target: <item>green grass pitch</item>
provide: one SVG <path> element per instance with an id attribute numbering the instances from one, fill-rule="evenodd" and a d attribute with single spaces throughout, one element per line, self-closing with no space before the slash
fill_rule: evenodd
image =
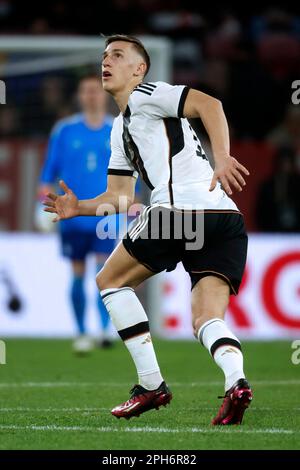
<path id="1" fill-rule="evenodd" d="M 136 381 L 135 371 L 127 351 L 122 343 L 118 342 L 112 350 L 95 350 L 89 357 L 81 358 L 72 356 L 70 340 L 18 340 L 8 339 L 6 343 L 7 353 L 7 365 L 0 365 L 0 449 L 157 449 L 184 450 L 207 449 L 300 449 L 300 365 L 293 365 L 291 361 L 291 341 L 261 343 L 251 342 L 243 344 L 247 376 L 254 389 L 254 398 L 251 406 L 247 412 L 242 426 L 216 428 L 209 425 L 221 401 L 216 397 L 223 394 L 223 373 L 212 361 L 207 352 L 196 342 L 169 342 L 160 340 L 154 341 L 162 371 L 174 394 L 173 401 L 169 407 L 151 411 L 129 421 L 116 419 L 110 415 L 110 409 L 128 398 L 129 389 Z"/>

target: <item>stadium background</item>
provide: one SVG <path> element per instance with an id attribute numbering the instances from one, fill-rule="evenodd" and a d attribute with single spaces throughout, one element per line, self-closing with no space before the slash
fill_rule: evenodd
<path id="1" fill-rule="evenodd" d="M 0 78 L 6 84 L 6 104 L 0 106 L 0 337 L 69 337 L 75 333 L 67 294 L 70 267 L 60 256 L 56 233 L 39 233 L 33 224 L 37 181 L 49 132 L 55 121 L 76 111 L 75 89 L 79 76 L 98 67 L 101 51 L 94 48 L 88 53 L 77 45 L 86 41 L 102 41 L 100 35 L 121 32 L 137 35 L 155 43 L 152 50 L 161 49 L 153 62 L 161 65 L 160 71 L 152 71 L 154 79 L 166 79 L 175 84 L 186 84 L 221 98 L 229 122 L 231 135 L 231 153 L 250 170 L 246 189 L 233 197 L 244 214 L 250 238 L 248 263 L 239 298 L 232 299 L 228 313 L 228 322 L 240 338 L 262 341 L 246 347 L 257 360 L 250 370 L 257 380 L 267 378 L 297 381 L 299 366 L 291 365 L 291 341 L 300 337 L 300 112 L 299 95 L 292 84 L 300 78 L 300 20 L 295 8 L 274 3 L 268 7 L 231 6 L 225 2 L 217 8 L 204 4 L 199 7 L 193 1 L 125 0 L 111 0 L 106 6 L 85 0 L 84 5 L 58 1 L 37 3 L 0 0 Z M 189 321 L 189 280 L 179 267 L 176 272 L 156 276 L 140 293 L 145 301 L 155 334 L 164 338 L 192 339 Z M 53 360 L 59 360 L 59 372 L 49 367 L 48 376 L 42 371 L 45 364 L 32 359 L 32 354 L 41 354 L 41 362 L 47 356 L 50 365 L 53 342 L 18 342 L 8 339 L 8 354 L 13 364 L 13 376 L 9 367 L 3 368 L 8 381 L 22 379 L 19 362 L 24 355 L 24 376 L 29 384 L 36 380 L 69 380 L 79 377 L 87 382 L 98 361 L 93 357 L 84 373 L 65 359 L 71 353 L 63 341 L 54 353 Z M 89 265 L 88 287 L 90 294 L 88 327 L 93 334 L 97 334 L 93 260 Z M 164 341 L 158 344 L 167 358 L 176 357 L 179 365 L 187 367 L 178 353 Z M 119 364 L 120 358 L 127 364 L 128 358 L 118 345 L 111 357 L 112 364 Z M 203 129 L 198 122 L 193 122 L 209 154 L 209 146 Z M 187 357 L 195 353 L 192 345 L 180 344 Z M 36 45 L 29 51 L 21 44 L 24 38 Z M 281 442 L 280 432 L 276 441 L 260 443 L 269 448 Z M 286 339 L 281 343 L 263 343 L 267 340 Z M 36 395 L 24 395 L 27 405 Z M 62 399 L 55 389 L 53 401 Z M 13 436 L 7 445 L 12 449 L 15 443 Z M 110 102 L 111 113 L 116 114 L 116 107 Z M 211 380 L 209 373 L 204 371 L 204 379 Z M 51 44 L 51 49 L 43 49 L 43 44 Z M 69 41 L 69 46 L 62 51 L 62 45 Z M 14 394 L 7 387 L 7 398 Z M 225 448 L 235 445 L 224 441 Z M 20 447 L 33 445 L 24 441 Z M 128 381 L 125 371 L 121 379 Z M 180 380 L 174 371 L 173 380 Z"/>

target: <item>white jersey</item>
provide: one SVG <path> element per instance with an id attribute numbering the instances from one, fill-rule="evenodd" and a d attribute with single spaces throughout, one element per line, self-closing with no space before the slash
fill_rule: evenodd
<path id="1" fill-rule="evenodd" d="M 187 119 L 183 118 L 183 112 L 184 104 L 189 88 L 184 86 L 172 86 L 164 82 L 140 83 L 131 93 L 125 113 L 118 116 L 114 121 L 111 137 L 111 148 L 112 152 L 108 169 L 108 174 L 141 176 L 145 182 L 152 191 L 150 203 L 183 209 L 188 208 L 204 210 L 229 210 L 238 211 L 237 207 L 221 188 L 219 182 L 213 192 L 209 192 L 213 171 L 198 138 Z"/>

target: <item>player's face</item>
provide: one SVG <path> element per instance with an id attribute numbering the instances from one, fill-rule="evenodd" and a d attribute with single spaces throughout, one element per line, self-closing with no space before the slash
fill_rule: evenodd
<path id="1" fill-rule="evenodd" d="M 134 84 L 138 78 L 143 76 L 145 65 L 143 60 L 132 44 L 122 41 L 115 41 L 108 45 L 103 54 L 102 69 L 102 80 L 103 88 L 110 93 L 114 94 L 127 88 L 132 83 Z"/>
<path id="2" fill-rule="evenodd" d="M 103 89 L 100 81 L 95 78 L 87 78 L 80 83 L 78 94 L 79 102 L 82 109 L 87 112 L 90 111 L 103 110 L 106 105 L 106 100 L 107 96 Z"/>

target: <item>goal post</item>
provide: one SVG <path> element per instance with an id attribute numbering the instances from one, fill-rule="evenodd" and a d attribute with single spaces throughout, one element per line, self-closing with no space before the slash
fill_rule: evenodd
<path id="1" fill-rule="evenodd" d="M 4 35 L 0 37 L 0 54 L 22 54 L 23 58 L 15 63 L 6 62 L 0 61 L 0 77 L 10 76 L 18 74 L 32 73 L 33 69 L 36 71 L 47 71 L 59 69 L 63 66 L 91 63 L 100 64 L 102 51 L 104 50 L 105 38 L 101 37 L 55 36 L 6 36 Z M 164 37 L 138 36 L 149 53 L 151 60 L 151 68 L 147 77 L 148 81 L 155 81 L 160 80 L 169 82 L 171 79 L 172 63 L 172 45 L 171 41 Z M 40 55 L 35 59 L 31 56 L 35 53 Z M 50 54 L 50 56 L 45 56 L 41 58 L 40 54 Z M 26 54 L 30 57 L 26 59 Z"/>

